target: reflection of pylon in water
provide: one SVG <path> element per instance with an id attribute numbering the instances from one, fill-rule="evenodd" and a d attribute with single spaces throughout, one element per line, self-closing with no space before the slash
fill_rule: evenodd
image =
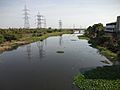
<path id="1" fill-rule="evenodd" d="M 27 45 L 27 52 L 28 58 L 30 61 L 31 57 L 31 45 Z"/>
<path id="2" fill-rule="evenodd" d="M 47 39 L 44 40 L 45 46 L 47 46 Z"/>
<path id="3" fill-rule="evenodd" d="M 62 46 L 62 36 L 60 36 L 59 39 L 59 45 Z"/>
<path id="4" fill-rule="evenodd" d="M 38 43 L 37 41 L 37 46 L 39 50 L 39 56 L 41 60 L 45 55 L 45 52 L 43 48 L 44 47 L 44 43 L 39 41 Z"/>

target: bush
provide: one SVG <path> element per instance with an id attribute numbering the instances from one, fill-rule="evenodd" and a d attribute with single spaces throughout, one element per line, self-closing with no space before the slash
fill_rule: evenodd
<path id="1" fill-rule="evenodd" d="M 0 34 L 0 43 L 4 42 L 4 36 Z"/>
<path id="2" fill-rule="evenodd" d="M 98 68 L 87 71 L 83 74 L 79 74 L 74 77 L 74 84 L 80 88 L 82 90 L 119 90 L 120 88 L 120 66 L 118 65 L 114 66 L 116 65 L 112 66 L 110 66 L 98 67 Z"/>
<path id="3" fill-rule="evenodd" d="M 47 30 L 47 33 L 52 33 L 54 31 L 50 30 Z"/>
<path id="4" fill-rule="evenodd" d="M 4 37 L 6 41 L 16 40 L 20 38 L 21 36 L 22 35 L 10 34 L 4 34 Z"/>
<path id="5" fill-rule="evenodd" d="M 120 60 L 120 51 L 117 52 L 117 58 L 119 62 Z"/>

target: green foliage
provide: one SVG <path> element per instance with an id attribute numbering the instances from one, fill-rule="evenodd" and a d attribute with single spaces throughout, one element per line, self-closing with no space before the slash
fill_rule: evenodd
<path id="1" fill-rule="evenodd" d="M 16 40 L 15 36 L 13 35 L 8 34 L 4 34 L 4 36 L 6 40 L 7 41 Z"/>
<path id="2" fill-rule="evenodd" d="M 104 33 L 104 28 L 103 24 L 99 23 L 97 24 L 92 25 L 94 26 L 89 26 L 85 32 L 85 36 L 86 35 L 91 38 L 95 38 L 103 35 Z"/>
<path id="3" fill-rule="evenodd" d="M 117 58 L 117 54 L 111 51 L 104 47 L 99 46 L 95 47 L 98 48 L 102 54 L 109 58 L 109 59 L 116 60 Z"/>
<path id="4" fill-rule="evenodd" d="M 52 33 L 54 31 L 50 30 L 47 30 L 47 33 Z"/>
<path id="5" fill-rule="evenodd" d="M 112 57 L 114 61 L 116 59 L 117 61 L 116 57 L 117 57 L 119 61 L 120 59 L 120 48 L 119 50 L 120 45 L 119 40 L 118 40 L 114 37 L 111 35 L 112 36 L 107 36 L 104 31 L 104 27 L 103 24 L 99 23 L 97 24 L 92 25 L 94 26 L 89 26 L 85 32 L 85 34 L 84 35 L 90 38 L 88 42 L 92 44 L 91 46 L 97 47 L 98 45 L 102 47 L 105 47 L 107 49 L 105 50 L 101 50 L 102 55 L 103 54 L 112 60 Z M 119 55 L 116 54 L 117 52 L 118 54 Z"/>
<path id="6" fill-rule="evenodd" d="M 119 90 L 120 86 L 120 66 L 107 66 L 103 67 L 99 67 L 95 69 L 88 71 L 87 71 L 83 74 L 79 74 L 74 77 L 74 84 L 80 88 L 82 90 Z"/>
<path id="7" fill-rule="evenodd" d="M 4 37 L 6 41 L 17 40 L 21 37 L 21 35 L 13 34 L 4 34 Z"/>
<path id="8" fill-rule="evenodd" d="M 4 42 L 4 36 L 0 34 L 0 43 Z"/>
<path id="9" fill-rule="evenodd" d="M 84 35 L 81 35 L 77 37 L 80 39 L 84 39 L 89 40 L 89 38 L 88 37 Z"/>
<path id="10" fill-rule="evenodd" d="M 110 66 L 98 67 L 96 68 L 85 72 L 84 75 L 87 79 L 101 79 L 114 80 L 120 79 L 120 65 L 112 65 L 114 66 Z"/>
<path id="11" fill-rule="evenodd" d="M 118 48 L 117 46 L 118 50 L 118 53 L 117 51 L 118 57 L 117 58 L 119 62 L 120 60 L 120 39 L 118 39 Z"/>

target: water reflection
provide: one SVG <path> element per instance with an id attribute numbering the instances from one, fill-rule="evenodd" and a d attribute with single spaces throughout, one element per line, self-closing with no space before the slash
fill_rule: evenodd
<path id="1" fill-rule="evenodd" d="M 41 59 L 45 56 L 44 43 L 46 41 L 38 41 L 40 42 L 36 42 L 39 52 L 39 58 Z"/>
<path id="2" fill-rule="evenodd" d="M 47 39 L 44 40 L 45 46 L 47 46 Z"/>
<path id="3" fill-rule="evenodd" d="M 28 60 L 31 60 L 31 54 L 32 56 L 31 49 L 31 44 L 27 45 L 26 46 L 27 52 Z"/>
<path id="4" fill-rule="evenodd" d="M 90 47 L 87 41 L 83 40 L 80 40 L 76 42 L 72 42 L 69 40 L 74 39 L 78 39 L 76 34 L 72 34 L 70 35 L 66 35 L 54 37 L 46 39 L 43 41 L 36 42 L 28 45 L 25 45 L 25 47 L 21 47 L 13 51 L 8 52 L 4 53 L 0 56 L 0 60 L 4 61 L 4 63 L 0 63 L 0 90 L 79 90 L 75 88 L 74 88 L 72 82 L 73 84 L 73 76 L 80 71 L 82 72 L 89 69 L 99 66 L 101 66 L 106 65 L 106 64 L 99 62 L 107 59 L 96 52 L 97 50 L 93 48 Z M 56 54 L 55 52 L 56 50 L 65 51 L 65 53 L 63 54 Z M 26 58 L 28 58 L 28 61 L 26 61 Z M 25 53 L 24 51 L 25 48 Z M 14 54 L 14 58 L 13 56 Z M 31 62 L 32 60 L 32 64 Z"/>
<path id="5" fill-rule="evenodd" d="M 59 45 L 62 46 L 63 40 L 62 41 L 62 36 L 60 36 L 59 39 Z"/>

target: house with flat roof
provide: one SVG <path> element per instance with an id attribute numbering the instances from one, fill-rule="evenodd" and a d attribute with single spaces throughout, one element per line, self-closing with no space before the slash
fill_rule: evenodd
<path id="1" fill-rule="evenodd" d="M 117 20 L 116 22 L 108 23 L 106 24 L 105 31 L 106 34 L 112 36 L 116 37 L 120 37 L 120 15 L 119 17 L 118 15 Z"/>

